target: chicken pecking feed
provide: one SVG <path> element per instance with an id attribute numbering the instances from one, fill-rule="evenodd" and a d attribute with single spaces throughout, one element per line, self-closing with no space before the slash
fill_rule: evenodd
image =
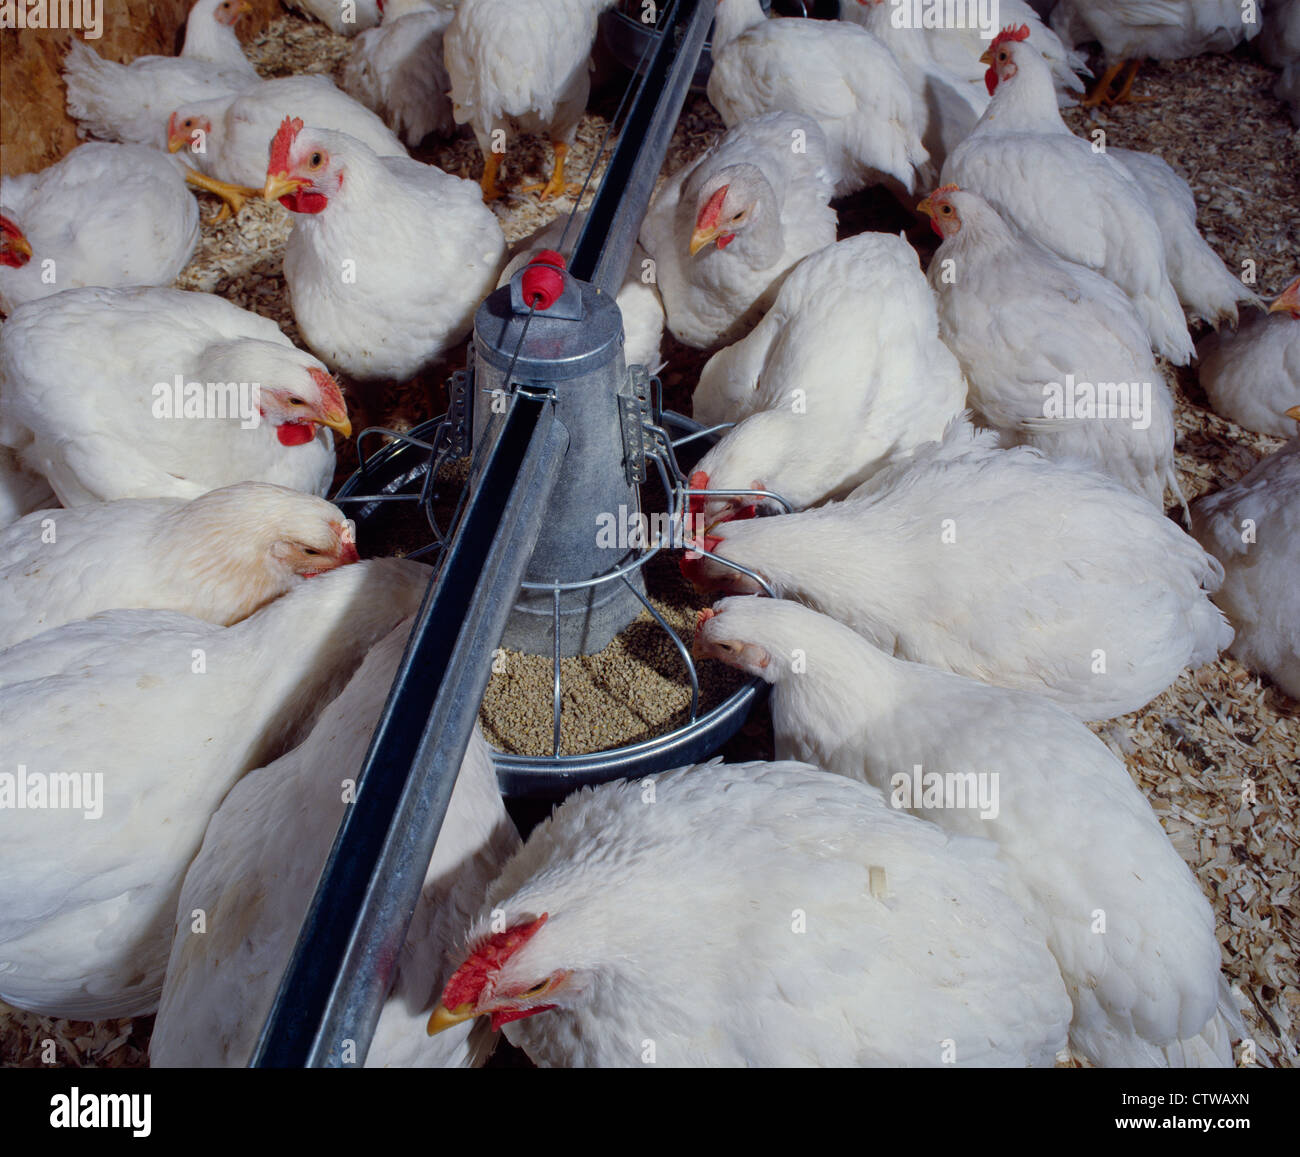
<path id="1" fill-rule="evenodd" d="M 779 597 L 794 599 L 842 621 L 888 654 L 1048 697 L 1082 719 L 1106 719 L 1138 709 L 1168 687 L 1185 667 L 1211 662 L 1232 640 L 1232 630 L 1207 595 L 1222 583 L 1223 569 L 1196 542 L 1144 500 L 1103 476 L 1049 461 L 1030 448 L 996 449 L 996 436 L 956 424 L 944 439 L 881 471 L 843 501 L 800 513 L 717 523 L 703 537 L 704 549 L 759 573 Z M 758 584 L 715 559 L 687 554 L 682 570 L 701 589 L 752 594 Z"/>
<path id="2" fill-rule="evenodd" d="M 771 705 L 777 758 L 809 761 L 889 794 L 893 805 L 934 823 L 952 835 L 992 839 L 1011 872 L 1010 892 L 1053 951 L 1074 1006 L 1070 1046 L 1104 1067 L 1232 1067 L 1232 1040 L 1245 1032 L 1222 974 L 1213 910 L 1124 766 L 1086 727 L 1050 701 L 887 656 L 844 625 L 794 602 L 749 597 L 727 599 L 699 615 L 695 654 L 720 660 L 772 685 Z"/>
<path id="3" fill-rule="evenodd" d="M 939 438 L 965 405 L 966 384 L 956 360 L 940 340 L 934 300 L 911 245 L 889 233 L 866 233 L 829 245 L 801 261 L 784 280 L 774 304 L 751 334 L 713 356 L 702 372 L 692 406 L 696 418 L 706 423 L 737 421 L 701 459 L 696 470 L 703 488 L 774 490 L 798 510 L 849 493 L 889 459 Z M 711 519 L 744 499 L 705 500 L 701 512 Z"/>

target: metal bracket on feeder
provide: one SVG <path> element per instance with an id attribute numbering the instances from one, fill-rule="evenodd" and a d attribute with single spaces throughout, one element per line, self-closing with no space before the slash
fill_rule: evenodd
<path id="1" fill-rule="evenodd" d="M 635 365 L 629 367 L 628 380 L 618 399 L 622 422 L 626 481 L 632 484 L 642 484 L 648 480 L 647 454 L 653 452 L 655 444 L 649 427 L 653 419 L 650 395 L 651 377 L 643 366 Z"/>
<path id="2" fill-rule="evenodd" d="M 449 406 L 444 422 L 444 433 L 449 456 L 455 459 L 462 459 L 470 456 L 473 446 L 473 409 L 471 397 L 473 385 L 473 360 L 471 347 L 466 368 L 453 373 L 448 386 Z"/>

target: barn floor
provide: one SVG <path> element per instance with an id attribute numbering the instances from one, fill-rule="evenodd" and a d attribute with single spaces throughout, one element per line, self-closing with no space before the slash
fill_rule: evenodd
<path id="1" fill-rule="evenodd" d="M 1215 907 L 1225 970 L 1247 1023 L 1257 1065 L 1293 1067 L 1300 1052 L 1300 825 L 1294 784 L 1300 764 L 1300 705 L 1228 656 L 1181 679 L 1143 711 L 1093 727 L 1126 763 Z M 1273 295 L 1300 272 L 1300 137 L 1270 90 L 1276 76 L 1243 49 L 1232 55 L 1144 67 L 1136 89 L 1151 100 L 1096 114 L 1072 110 L 1066 115 L 1077 134 L 1105 130 L 1108 144 L 1158 152 L 1190 181 L 1196 191 L 1202 232 L 1233 270 L 1252 260 L 1262 295 Z M 204 242 L 177 286 L 215 292 L 275 320 L 297 341 L 280 266 L 291 218 L 280 206 L 251 202 L 236 221 L 204 226 Z M 0 1005 L 0 1066 L 41 1066 L 52 1049 L 60 1066 L 136 1067 L 146 1065 L 152 1017 L 92 1024 L 38 1017 Z M 1282 443 L 1249 433 L 1211 413 L 1191 371 L 1177 372 L 1179 478 L 1189 501 L 1233 481 Z M 297 15 L 284 15 L 247 47 L 250 58 L 267 77 L 303 71 L 335 74 L 350 42 Z M 410 383 L 381 399 L 362 398 L 369 423 L 404 429 L 438 412 L 444 374 L 464 361 L 461 350 L 436 374 Z M 877 197 L 862 195 L 839 204 L 842 233 L 904 228 L 928 258 L 933 238 L 911 216 Z M 603 67 L 568 170 L 581 176 L 593 161 L 624 81 L 615 70 Z M 671 169 L 701 153 L 722 126 L 702 96 L 692 96 L 676 133 L 667 165 Z M 704 358 L 665 339 L 663 380 L 668 404 L 689 414 L 689 398 Z M 529 196 L 515 196 L 496 209 L 512 243 L 573 206 L 567 199 L 543 206 Z M 417 154 L 449 171 L 477 179 L 482 162 L 469 134 Z M 725 750 L 731 758 L 771 757 L 770 721 L 759 712 Z M 506 176 L 516 184 L 544 177 L 550 155 L 543 141 L 511 153 Z M 339 481 L 356 465 L 351 443 L 340 453 Z"/>

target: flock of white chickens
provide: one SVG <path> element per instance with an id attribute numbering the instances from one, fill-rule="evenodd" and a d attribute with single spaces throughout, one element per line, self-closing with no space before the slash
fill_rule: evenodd
<path id="1" fill-rule="evenodd" d="M 840 21 L 768 17 L 758 0 L 717 0 L 708 95 L 727 129 L 709 150 L 660 182 L 621 293 L 629 362 L 658 366 L 662 335 L 710 352 L 692 402 L 697 420 L 728 427 L 695 467 L 686 577 L 723 598 L 700 616 L 694 650 L 769 682 L 777 762 L 712 763 L 576 793 L 519 845 L 481 736 L 473 738 L 366 1064 L 419 1067 L 484 1063 L 501 1031 L 538 1065 L 1051 1065 L 1067 1053 L 1102 1066 L 1230 1066 L 1246 1028 L 1222 973 L 1212 908 L 1120 759 L 1084 725 L 1135 711 L 1225 649 L 1300 700 L 1300 278 L 1264 301 L 1200 237 L 1191 189 L 1162 159 L 1072 134 L 1061 103 L 1123 103 L 1143 58 L 1177 59 L 1257 39 L 1284 96 L 1300 87 L 1300 0 L 1267 0 L 1253 25 L 1235 0 L 1101 0 L 1001 1 L 1002 29 L 901 27 L 894 0 L 842 0 Z M 559 243 L 560 222 L 509 252 L 492 199 L 568 194 L 565 162 L 589 99 L 589 60 L 604 0 L 411 0 L 300 4 L 355 42 L 339 88 L 321 75 L 260 79 L 238 44 L 239 0 L 196 0 L 181 55 L 112 63 L 75 41 L 65 61 L 68 110 L 89 140 L 51 168 L 0 183 L 0 998 L 18 1008 L 85 1021 L 157 1013 L 150 1061 L 172 1067 L 248 1063 L 429 581 L 429 568 L 402 559 L 359 560 L 352 526 L 326 494 L 354 395 L 426 373 L 467 337 L 477 305 L 535 249 Z M 295 215 L 283 267 L 302 350 L 271 321 L 215 295 L 170 289 L 204 228 L 191 187 L 220 196 L 227 216 L 260 196 Z M 1175 400 L 1164 367 L 1193 362 L 1212 406 L 1245 429 L 1291 439 L 1235 485 L 1187 507 L 1174 468 Z M 870 231 L 838 240 L 835 200 L 876 185 L 917 211 L 943 239 L 927 270 L 907 237 Z M 411 158 L 407 146 L 469 124 L 485 158 L 478 184 Z M 554 159 L 548 180 L 510 193 L 514 142 L 545 133 Z M 1086 43 L 1101 43 L 1105 71 L 1085 96 Z M 1188 321 L 1213 327 L 1196 346 Z"/>

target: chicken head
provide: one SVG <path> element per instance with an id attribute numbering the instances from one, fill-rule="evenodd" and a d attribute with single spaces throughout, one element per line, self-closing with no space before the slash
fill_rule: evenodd
<path id="1" fill-rule="evenodd" d="M 268 201 L 277 200 L 292 212 L 308 214 L 320 213 L 327 207 L 331 196 L 337 194 L 345 182 L 342 159 L 331 154 L 309 129 L 304 135 L 304 123 L 301 118 L 291 118 L 286 116 L 271 143 L 267 177 L 262 196 Z"/>
<path id="2" fill-rule="evenodd" d="M 19 268 L 27 264 L 34 255 L 30 244 L 16 223 L 8 217 L 0 214 L 0 265 L 12 268 Z"/>

